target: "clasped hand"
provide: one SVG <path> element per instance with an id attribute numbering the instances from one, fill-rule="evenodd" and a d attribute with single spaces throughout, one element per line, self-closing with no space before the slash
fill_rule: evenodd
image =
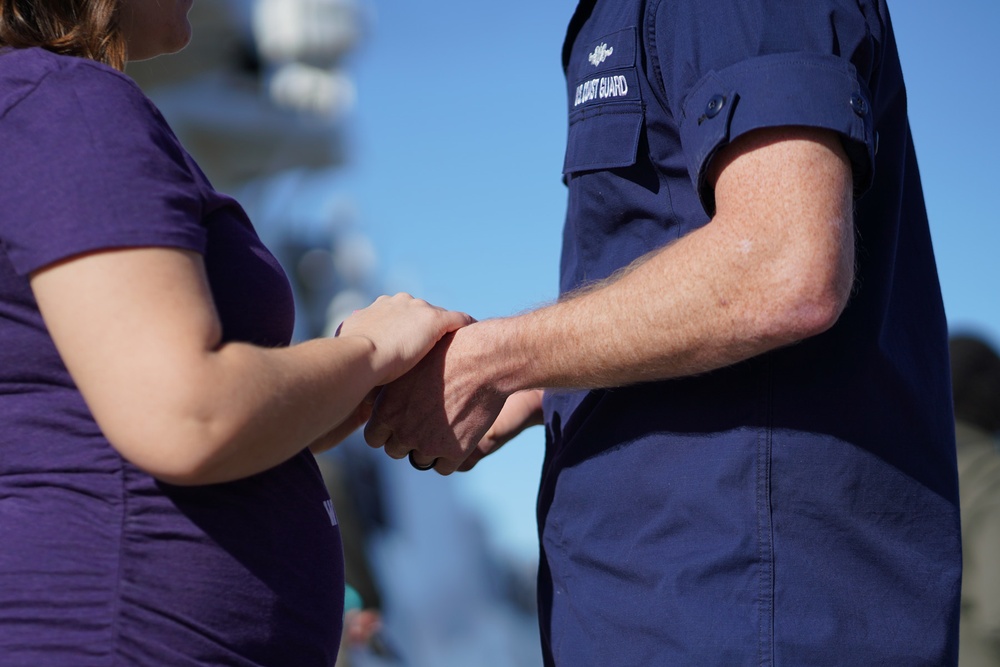
<path id="1" fill-rule="evenodd" d="M 490 383 L 490 348 L 476 337 L 478 326 L 467 314 L 441 309 L 405 294 L 379 298 L 370 306 L 351 315 L 338 329 L 337 337 L 359 337 L 371 342 L 371 360 L 376 386 L 347 419 L 312 447 L 315 453 L 330 447 L 367 420 L 364 436 L 371 447 L 383 447 L 390 457 L 398 459 L 409 457 L 414 466 L 446 474 L 469 469 L 530 425 L 541 423 L 541 390 L 522 391 L 509 396 Z"/>
<path id="2" fill-rule="evenodd" d="M 487 351 L 475 342 L 476 324 L 448 334 L 408 373 L 384 387 L 379 393 L 365 431 L 365 439 L 371 447 L 383 447 L 390 458 L 401 459 L 409 456 L 414 467 L 432 467 L 442 475 L 471 469 L 480 459 L 496 450 L 528 426 L 541 422 L 541 391 L 519 392 L 509 396 L 492 385 L 481 356 Z"/>

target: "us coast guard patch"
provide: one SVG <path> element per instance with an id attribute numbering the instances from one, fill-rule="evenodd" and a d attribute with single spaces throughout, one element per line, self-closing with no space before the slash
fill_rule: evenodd
<path id="1" fill-rule="evenodd" d="M 612 76 L 595 78 L 578 85 L 575 93 L 574 108 L 596 99 L 601 100 L 619 98 L 627 98 L 629 91 L 629 83 L 626 75 L 616 75 Z"/>
<path id="2" fill-rule="evenodd" d="M 643 83 L 637 63 L 638 30 L 633 25 L 596 38 L 573 43 L 566 69 L 569 119 L 569 129 L 563 173 L 567 183 L 578 174 L 585 172 L 626 167 L 635 164 L 644 121 L 642 98 Z"/>
<path id="3" fill-rule="evenodd" d="M 592 42 L 586 48 L 585 57 L 581 57 L 575 69 L 575 80 L 570 90 L 570 110 L 578 110 L 607 103 L 640 99 L 636 67 L 636 28 L 629 27 L 610 34 Z"/>

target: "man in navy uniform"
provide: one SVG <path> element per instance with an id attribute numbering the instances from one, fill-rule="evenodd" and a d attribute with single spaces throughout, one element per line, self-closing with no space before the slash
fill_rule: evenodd
<path id="1" fill-rule="evenodd" d="M 893 32 L 884 0 L 821 0 L 798 3 L 763 0 L 581 0 L 564 45 L 569 128 L 564 173 L 568 190 L 559 302 L 526 314 L 476 323 L 454 334 L 408 376 L 383 390 L 365 434 L 371 445 L 443 474 L 466 469 L 544 415 L 547 443 L 538 507 L 541 548 L 538 603 L 546 665 L 947 665 L 956 662 L 961 561 L 958 500 L 945 322 Z"/>

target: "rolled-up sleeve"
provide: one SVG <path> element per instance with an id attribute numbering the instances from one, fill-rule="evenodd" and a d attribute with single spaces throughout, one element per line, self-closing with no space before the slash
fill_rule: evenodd
<path id="1" fill-rule="evenodd" d="M 719 150 L 742 135 L 757 129 L 785 126 L 801 126 L 826 129 L 839 133 L 853 167 L 856 197 L 867 191 L 874 173 L 877 139 L 868 76 L 878 52 L 878 38 L 861 3 L 833 1 L 790 4 L 765 0 L 746 0 L 738 4 L 715 0 L 659 2 L 650 21 L 653 69 L 658 73 L 662 95 L 679 128 L 687 169 L 708 214 L 714 210 L 714 197 L 706 177 L 711 160 Z"/>

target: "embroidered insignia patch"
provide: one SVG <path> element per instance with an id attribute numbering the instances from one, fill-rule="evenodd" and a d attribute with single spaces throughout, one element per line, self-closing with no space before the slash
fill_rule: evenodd
<path id="1" fill-rule="evenodd" d="M 589 55 L 588 59 L 591 64 L 596 67 L 603 63 L 608 57 L 612 55 L 614 51 L 614 47 L 608 47 L 606 43 L 603 43 L 596 47 L 594 52 Z"/>

